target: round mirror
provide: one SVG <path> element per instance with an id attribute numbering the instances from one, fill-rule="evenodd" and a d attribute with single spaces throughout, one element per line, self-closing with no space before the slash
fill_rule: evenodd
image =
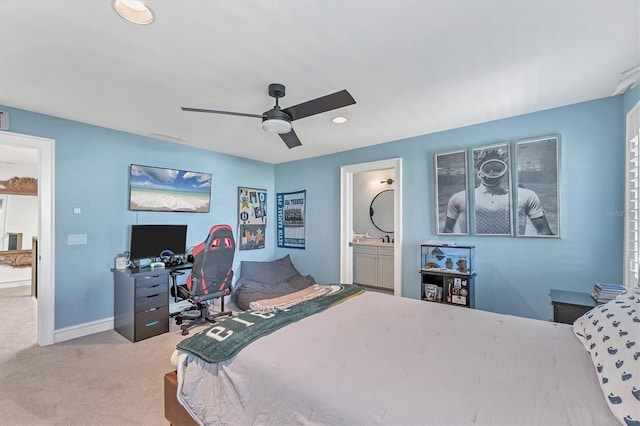
<path id="1" fill-rule="evenodd" d="M 376 195 L 372 201 L 370 207 L 370 217 L 373 224 L 376 228 L 383 232 L 392 233 L 394 232 L 394 190 L 384 190 Z"/>

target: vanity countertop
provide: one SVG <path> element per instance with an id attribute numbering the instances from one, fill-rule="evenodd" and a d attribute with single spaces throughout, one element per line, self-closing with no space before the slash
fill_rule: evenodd
<path id="1" fill-rule="evenodd" d="M 382 242 L 381 240 L 377 239 L 366 239 L 368 240 L 352 241 L 353 245 L 359 245 L 376 246 L 380 246 L 384 247 L 388 246 L 392 246 L 395 244 L 391 242 L 387 243 L 388 242 Z"/>

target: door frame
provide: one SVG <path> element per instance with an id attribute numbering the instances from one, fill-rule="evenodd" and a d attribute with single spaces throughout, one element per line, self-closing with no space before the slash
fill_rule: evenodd
<path id="1" fill-rule="evenodd" d="M 353 249 L 351 244 L 353 231 L 353 175 L 357 173 L 393 169 L 394 189 L 394 295 L 402 297 L 402 227 L 403 223 L 402 216 L 402 158 L 393 158 L 385 160 L 342 166 L 341 173 L 340 240 L 340 282 L 349 284 L 353 284 Z"/>
<path id="2" fill-rule="evenodd" d="M 42 346 L 54 344 L 55 316 L 55 250 L 54 239 L 55 221 L 54 203 L 55 149 L 55 140 L 11 132 L 0 131 L 0 144 L 14 146 L 20 148 L 32 148 L 38 150 L 38 198 L 39 220 L 38 246 L 37 267 L 37 332 L 38 344 Z"/>

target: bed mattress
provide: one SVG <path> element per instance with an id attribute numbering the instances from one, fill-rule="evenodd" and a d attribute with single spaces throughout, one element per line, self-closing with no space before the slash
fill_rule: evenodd
<path id="1" fill-rule="evenodd" d="M 589 354 L 574 335 L 571 326 L 367 292 L 322 312 L 300 320 L 254 342 L 233 358 L 219 363 L 210 364 L 189 353 L 176 351 L 173 358 L 178 371 L 178 401 L 202 424 L 392 424 L 448 425 L 473 424 L 524 425 L 610 425 L 618 423 L 605 402 Z"/>

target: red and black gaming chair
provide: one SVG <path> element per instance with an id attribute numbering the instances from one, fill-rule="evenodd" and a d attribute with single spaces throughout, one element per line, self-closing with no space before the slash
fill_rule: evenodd
<path id="1" fill-rule="evenodd" d="M 235 242 L 230 225 L 216 225 L 211 228 L 205 241 L 196 246 L 193 250 L 193 266 L 192 271 L 187 280 L 186 288 L 179 288 L 180 297 L 192 301 L 191 306 L 175 314 L 176 324 L 181 325 L 182 335 L 187 335 L 191 327 L 209 322 L 213 323 L 221 316 L 231 315 L 232 311 L 225 311 L 224 298 L 230 294 L 233 275 L 232 265 L 235 253 Z M 209 301 L 220 297 L 220 312 L 214 315 L 208 313 Z M 188 313 L 194 311 L 199 311 L 199 316 L 190 316 Z"/>

